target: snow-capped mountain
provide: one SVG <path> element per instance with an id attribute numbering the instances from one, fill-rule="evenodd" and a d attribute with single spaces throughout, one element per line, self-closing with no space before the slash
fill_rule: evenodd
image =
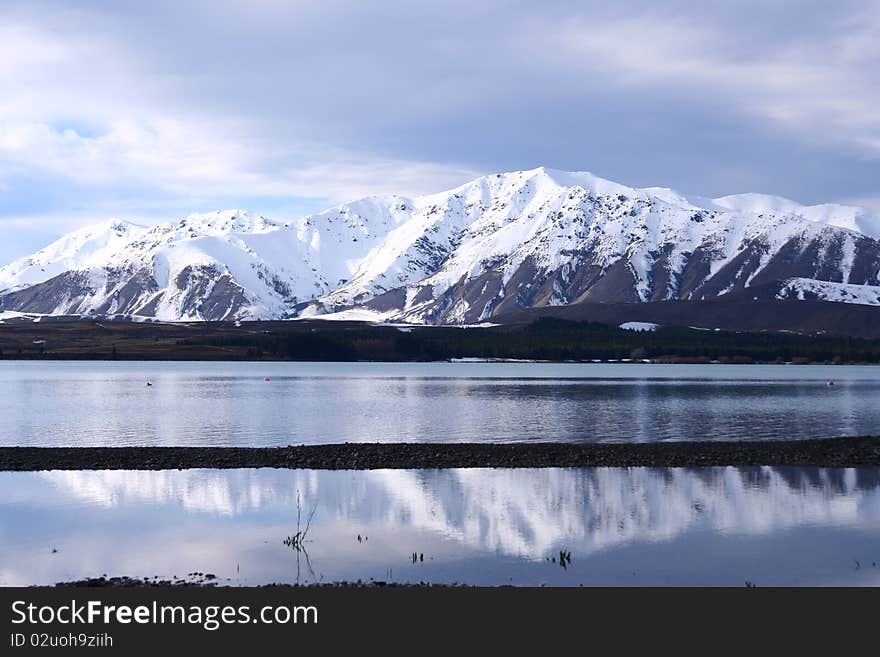
<path id="1" fill-rule="evenodd" d="M 512 309 L 593 302 L 638 302 L 748 295 L 755 298 L 818 299 L 880 306 L 880 215 L 861 208 L 838 205 L 803 206 L 779 197 L 749 194 L 712 199 L 684 196 L 666 188 L 630 188 L 584 172 L 572 173 L 541 169 L 485 176 L 449 191 L 415 198 L 398 196 L 370 197 L 286 224 L 236 210 L 192 216 L 147 228 L 116 220 L 69 234 L 35 254 L 0 268 L 0 311 L 74 315 L 133 315 L 168 320 L 266 319 L 331 314 L 358 308 L 361 316 L 425 323 L 477 323 Z"/>

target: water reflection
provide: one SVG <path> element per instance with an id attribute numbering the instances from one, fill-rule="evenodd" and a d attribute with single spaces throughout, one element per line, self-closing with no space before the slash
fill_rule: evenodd
<path id="1" fill-rule="evenodd" d="M 498 584 L 742 584 L 747 579 L 760 584 L 880 584 L 880 469 L 722 468 L 698 469 L 600 468 L 596 469 L 367 471 L 361 472 L 256 470 L 214 471 L 0 473 L 0 584 L 43 583 L 103 574 L 173 576 L 195 571 L 213 572 L 231 584 L 297 580 L 297 554 L 282 542 L 297 531 L 297 516 L 315 509 L 307 543 L 311 569 L 300 573 L 301 581 L 370 579 Z M 572 555 L 564 570 L 558 564 L 560 550 Z"/>
<path id="2" fill-rule="evenodd" d="M 401 363 L 80 363 L 0 362 L 0 440 L 1 444 L 63 445 L 277 445 L 355 441 L 626 441 L 805 438 L 871 434 L 880 423 L 880 369 L 875 367 L 558 364 Z M 828 378 L 837 381 L 833 389 L 825 385 Z"/>

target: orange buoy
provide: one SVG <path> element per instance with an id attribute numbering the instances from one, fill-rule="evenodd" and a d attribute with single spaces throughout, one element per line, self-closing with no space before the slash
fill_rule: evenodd
<path id="1" fill-rule="evenodd" d="M 271 380 L 268 376 L 264 378 L 264 381 L 269 382 Z"/>

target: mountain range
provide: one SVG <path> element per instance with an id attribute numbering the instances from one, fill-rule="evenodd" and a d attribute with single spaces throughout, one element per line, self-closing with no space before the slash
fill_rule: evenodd
<path id="1" fill-rule="evenodd" d="M 236 210 L 191 215 L 178 221 L 145 227 L 116 219 L 70 233 L 36 253 L 0 268 L 0 317 L 59 315 L 85 317 L 117 316 L 168 321 L 276 319 L 317 316 L 428 324 L 480 324 L 517 311 L 587 304 L 639 304 L 674 301 L 806 300 L 880 306 L 880 214 L 863 208 L 833 204 L 806 206 L 778 197 L 750 193 L 711 199 L 687 196 L 665 188 L 632 188 L 585 173 L 541 169 L 488 175 L 446 192 L 411 198 L 397 195 L 365 198 L 287 223 Z"/>

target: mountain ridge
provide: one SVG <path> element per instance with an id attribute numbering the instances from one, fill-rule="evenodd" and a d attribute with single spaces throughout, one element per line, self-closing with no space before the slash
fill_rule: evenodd
<path id="1" fill-rule="evenodd" d="M 633 188 L 587 173 L 541 168 L 483 176 L 448 191 L 416 197 L 393 195 L 367 197 L 289 222 L 278 222 L 239 209 L 198 214 L 148 227 L 115 219 L 67 234 L 36 253 L 0 268 L 0 311 L 52 315 L 128 315 L 166 321 L 273 319 L 336 315 L 354 310 L 375 319 L 430 324 L 467 324 L 484 322 L 517 310 L 596 302 L 607 303 L 716 299 L 755 291 L 755 298 L 822 300 L 880 306 L 880 216 L 859 207 L 829 204 L 806 206 L 784 198 L 758 194 L 741 194 L 710 199 L 683 195 L 665 187 Z"/>

